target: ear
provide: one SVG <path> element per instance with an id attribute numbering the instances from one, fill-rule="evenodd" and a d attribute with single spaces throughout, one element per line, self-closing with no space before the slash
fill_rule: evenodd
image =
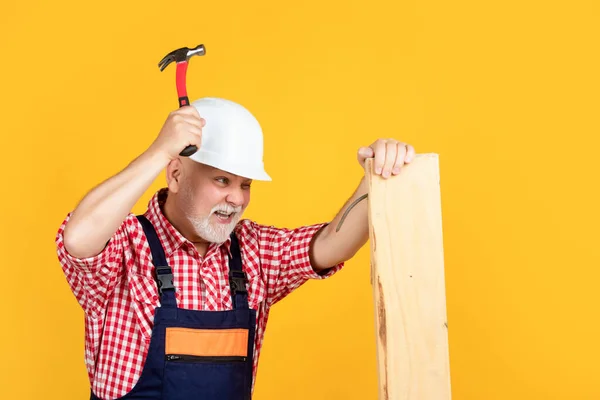
<path id="1" fill-rule="evenodd" d="M 177 158 L 169 162 L 166 169 L 166 177 L 168 186 L 168 190 L 173 193 L 177 193 L 181 186 L 181 181 L 183 173 L 183 165 L 182 161 L 178 158 Z"/>

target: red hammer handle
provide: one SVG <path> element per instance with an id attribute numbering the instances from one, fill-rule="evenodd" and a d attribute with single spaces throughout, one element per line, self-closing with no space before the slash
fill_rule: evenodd
<path id="1" fill-rule="evenodd" d="M 177 63 L 176 76 L 176 85 L 178 94 L 179 104 L 180 107 L 189 106 L 189 100 L 187 94 L 186 81 L 186 77 L 188 62 L 185 61 Z M 198 150 L 196 145 L 190 145 L 180 152 L 180 155 L 188 157 L 195 153 Z"/>
<path id="2" fill-rule="evenodd" d="M 176 64 L 176 84 L 180 107 L 189 105 L 189 100 L 187 96 L 186 77 L 188 64 L 187 60 Z"/>

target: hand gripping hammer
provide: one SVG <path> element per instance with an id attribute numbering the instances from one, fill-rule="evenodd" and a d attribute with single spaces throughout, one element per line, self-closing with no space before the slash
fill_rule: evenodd
<path id="1" fill-rule="evenodd" d="M 206 51 L 204 45 L 201 44 L 193 48 L 184 47 L 173 51 L 167 54 L 158 64 L 161 72 L 172 62 L 176 62 L 176 84 L 179 103 L 179 107 L 188 106 L 189 104 L 189 100 L 187 95 L 186 80 L 188 61 L 191 57 L 198 55 L 205 55 Z M 189 145 L 179 155 L 187 157 L 192 155 L 199 149 L 194 145 Z"/>

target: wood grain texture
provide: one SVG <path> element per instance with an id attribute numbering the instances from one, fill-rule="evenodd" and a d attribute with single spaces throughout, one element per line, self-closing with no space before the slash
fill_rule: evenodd
<path id="1" fill-rule="evenodd" d="M 405 166 L 399 175 L 386 179 L 373 174 L 373 160 L 367 160 L 366 168 L 369 187 L 369 223 L 371 255 L 371 278 L 376 319 L 377 355 L 380 400 L 450 400 L 451 396 L 443 247 L 439 163 L 438 154 L 418 154 L 411 164 Z"/>

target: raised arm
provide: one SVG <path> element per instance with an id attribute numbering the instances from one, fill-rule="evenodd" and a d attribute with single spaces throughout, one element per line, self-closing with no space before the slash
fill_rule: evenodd
<path id="1" fill-rule="evenodd" d="M 124 169 L 100 184 L 87 193 L 72 213 L 64 231 L 64 246 L 69 254 L 78 258 L 85 258 L 94 256 L 100 253 L 122 223 L 135 204 L 169 162 L 179 156 L 179 152 L 188 145 L 193 144 L 200 148 L 202 129 L 204 122 L 194 107 L 186 106 L 170 113 L 155 141 L 149 146 L 147 150 L 135 159 Z"/>

